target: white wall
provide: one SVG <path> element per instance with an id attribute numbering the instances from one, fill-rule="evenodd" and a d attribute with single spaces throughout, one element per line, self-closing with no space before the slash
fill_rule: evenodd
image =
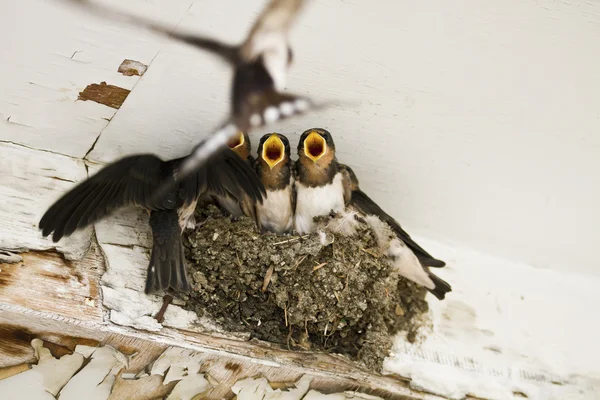
<path id="1" fill-rule="evenodd" d="M 292 34 L 296 60 L 289 79 L 290 89 L 319 97 L 360 100 L 360 107 L 335 109 L 290 122 L 278 128 L 295 142 L 299 133 L 312 126 L 326 127 L 334 134 L 340 160 L 354 167 L 364 189 L 413 233 L 469 247 L 536 266 L 600 275 L 600 267 L 594 251 L 600 235 L 600 14 L 599 2 L 506 0 L 493 3 L 477 1 L 325 0 L 311 2 Z M 227 107 L 229 71 L 212 58 L 144 31 L 52 7 L 49 2 L 26 1 L 15 3 L 4 0 L 0 6 L 0 33 L 4 39 L 0 79 L 0 120 L 12 119 L 0 125 L 0 140 L 20 143 L 43 149 L 54 136 L 53 151 L 82 157 L 102 133 L 89 158 L 107 162 L 122 154 L 150 150 L 165 156 L 180 155 L 221 120 Z M 207 0 L 203 1 L 181 0 L 174 2 L 132 2 L 139 11 L 198 32 L 213 32 L 231 40 L 242 39 L 250 19 L 260 8 L 262 1 Z M 102 81 L 134 89 L 118 113 L 103 106 L 74 101 L 87 84 Z M 152 64 L 143 79 L 125 78 L 115 71 L 125 57 Z M 255 143 L 263 132 L 254 132 Z"/>

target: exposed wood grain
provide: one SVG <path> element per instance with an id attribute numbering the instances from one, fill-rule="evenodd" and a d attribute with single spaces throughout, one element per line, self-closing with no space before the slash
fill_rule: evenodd
<path id="1" fill-rule="evenodd" d="M 35 338 L 35 334 L 27 329 L 5 322 L 0 324 L 0 367 L 4 368 L 19 363 L 32 363 L 35 357 L 30 345 L 31 340 Z"/>
<path id="2" fill-rule="evenodd" d="M 119 109 L 131 91 L 117 86 L 107 84 L 106 82 L 102 82 L 99 84 L 91 83 L 81 92 L 80 92 L 77 100 L 86 101 L 92 101 L 115 109 Z"/>
<path id="3" fill-rule="evenodd" d="M 15 365 L 7 367 L 1 368 L 0 369 L 0 380 L 7 378 L 28 370 L 30 369 L 30 364 L 28 363 L 24 363 Z"/>
<path id="4" fill-rule="evenodd" d="M 135 337 L 114 333 L 108 333 L 104 340 L 107 343 L 112 343 L 122 353 L 129 357 L 129 364 L 124 368 L 123 373 L 132 374 L 140 374 L 146 367 L 154 362 L 169 346 L 159 343 L 150 343 L 147 339 Z"/>
<path id="5" fill-rule="evenodd" d="M 178 382 L 176 380 L 163 385 L 163 377 L 159 375 L 149 375 L 138 379 L 124 379 L 119 376 L 116 380 L 111 393 L 107 400 L 150 400 L 161 399 L 163 398 L 173 391 L 173 389 Z"/>
<path id="6" fill-rule="evenodd" d="M 99 291 L 99 279 L 103 272 L 103 258 L 93 245 L 91 250 L 81 261 L 68 261 L 60 254 L 54 251 L 32 251 L 22 254 L 23 260 L 16 264 L 1 264 L 0 281 L 0 301 L 15 304 L 42 311 L 47 311 L 60 315 L 100 322 L 103 317 Z"/>

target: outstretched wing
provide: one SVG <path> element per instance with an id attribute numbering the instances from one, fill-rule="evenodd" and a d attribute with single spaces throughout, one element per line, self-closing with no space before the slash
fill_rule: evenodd
<path id="1" fill-rule="evenodd" d="M 166 196 L 159 199 L 152 196 L 161 181 L 172 180 L 172 174 L 165 168 L 166 164 L 156 156 L 149 154 L 144 154 L 126 157 L 108 165 L 64 195 L 49 208 L 40 220 L 39 225 L 43 235 L 46 236 L 53 232 L 53 241 L 56 242 L 64 236 L 70 235 L 75 231 L 99 220 L 121 207 L 132 205 L 140 206 L 150 210 L 162 210 L 174 207 L 175 203 L 175 196 Z"/>
<path id="2" fill-rule="evenodd" d="M 200 168 L 200 170 L 187 181 L 183 181 L 182 189 L 186 194 L 182 197 L 187 201 L 194 199 L 201 193 L 206 191 L 213 195 L 220 196 L 232 197 L 239 202 L 246 201 L 257 202 L 261 202 L 266 195 L 266 191 L 262 183 L 257 175 L 248 162 L 244 160 L 226 146 L 214 153 L 216 154 L 211 158 L 205 168 Z M 197 186 L 190 185 L 188 181 L 198 181 Z"/>
<path id="3" fill-rule="evenodd" d="M 344 176 L 345 199 L 346 203 L 357 208 L 362 213 L 366 215 L 375 215 L 390 226 L 394 232 L 413 252 L 417 257 L 423 266 L 434 267 L 444 267 L 446 262 L 434 258 L 412 239 L 408 233 L 404 230 L 398 222 L 383 210 L 368 196 L 360 190 L 358 180 L 351 168 L 345 165 L 340 164 L 340 168 Z"/>

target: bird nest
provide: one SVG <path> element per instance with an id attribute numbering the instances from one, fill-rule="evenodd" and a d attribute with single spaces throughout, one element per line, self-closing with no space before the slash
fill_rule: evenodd
<path id="1" fill-rule="evenodd" d="M 354 236 L 347 236 L 332 227 L 329 217 L 320 219 L 321 232 L 303 236 L 283 236 L 257 233 L 253 221 L 247 217 L 234 221 L 212 205 L 197 209 L 197 219 L 206 221 L 199 229 L 184 233 L 188 270 L 194 289 L 187 300 L 185 308 L 194 311 L 201 317 L 209 317 L 227 331 L 247 334 L 251 337 L 279 344 L 289 348 L 343 354 L 379 372 L 384 358 L 389 354 L 394 333 L 401 332 L 412 342 L 416 340 L 419 327 L 423 325 L 428 307 L 425 297 L 426 290 L 398 275 L 384 257 L 380 257 L 375 236 L 368 224 L 358 223 Z"/>

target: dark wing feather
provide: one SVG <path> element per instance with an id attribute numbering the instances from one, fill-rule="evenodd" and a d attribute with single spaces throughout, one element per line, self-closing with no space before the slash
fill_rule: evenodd
<path id="1" fill-rule="evenodd" d="M 422 265 L 430 267 L 441 267 L 445 266 L 445 262 L 434 258 L 412 239 L 408 233 L 402 229 L 401 225 L 393 218 L 383 210 L 368 196 L 360 190 L 356 176 L 350 167 L 340 164 L 340 169 L 344 174 L 345 182 L 345 188 L 349 190 L 349 198 L 346 197 L 347 203 L 355 207 L 361 212 L 368 215 L 374 215 L 380 218 L 383 222 L 387 223 L 401 240 L 411 249 Z"/>
<path id="2" fill-rule="evenodd" d="M 228 193 L 234 196 L 238 201 L 242 200 L 241 195 L 245 194 L 253 201 L 261 202 L 266 195 L 266 191 L 258 176 L 249 164 L 232 151 L 229 148 L 220 153 L 220 159 L 213 164 L 209 165 L 207 172 L 209 176 L 214 183 L 213 188 L 224 193 Z"/>
<path id="3" fill-rule="evenodd" d="M 182 180 L 179 186 L 179 195 L 185 202 L 189 203 L 205 192 L 217 196 L 231 196 L 239 202 L 246 196 L 253 202 L 261 202 L 266 193 L 264 186 L 248 162 L 244 161 L 234 152 L 226 146 L 222 146 L 207 159 L 207 164 L 198 168 L 195 172 Z M 187 160 L 183 159 L 182 164 Z M 179 169 L 176 174 L 180 173 Z"/>
<path id="4" fill-rule="evenodd" d="M 55 202 L 44 214 L 39 223 L 42 234 L 46 236 L 53 232 L 53 241 L 58 241 L 64 236 L 71 235 L 74 231 L 97 221 L 121 207 L 132 205 L 140 206 L 152 210 L 168 209 L 174 207 L 175 203 L 173 195 L 164 197 L 158 201 L 151 200 L 150 196 L 156 189 L 161 180 L 166 180 L 172 175 L 165 167 L 165 163 L 156 156 L 149 154 L 144 154 L 126 157 L 110 164 L 91 177 L 82 182 Z"/>

